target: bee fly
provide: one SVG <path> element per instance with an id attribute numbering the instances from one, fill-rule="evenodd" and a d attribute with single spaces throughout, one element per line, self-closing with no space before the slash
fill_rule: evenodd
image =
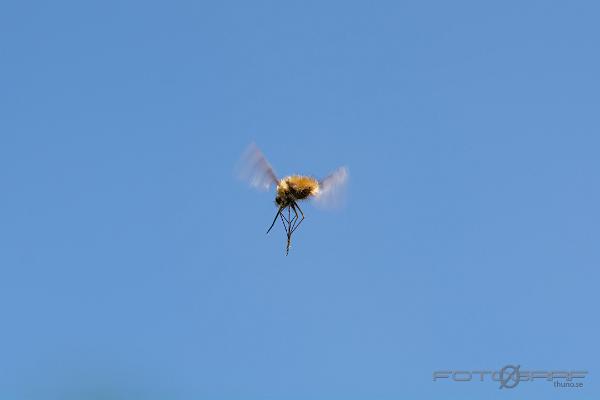
<path id="1" fill-rule="evenodd" d="M 325 206 L 335 206 L 338 201 L 348 178 L 348 171 L 346 167 L 341 167 L 322 180 L 318 180 L 314 177 L 301 175 L 292 175 L 278 179 L 273 169 L 262 153 L 253 142 L 247 149 L 242 157 L 238 168 L 240 177 L 254 187 L 263 190 L 268 190 L 272 185 L 276 185 L 276 192 L 275 203 L 278 209 L 274 219 L 268 230 L 267 235 L 280 217 L 287 236 L 286 256 L 289 252 L 292 236 L 304 219 L 304 214 L 297 201 L 313 198 L 319 204 Z"/>

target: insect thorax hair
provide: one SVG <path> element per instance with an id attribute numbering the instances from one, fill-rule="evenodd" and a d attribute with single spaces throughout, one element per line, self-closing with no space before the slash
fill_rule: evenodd
<path id="1" fill-rule="evenodd" d="M 294 175 L 283 178 L 278 182 L 277 189 L 276 204 L 280 206 L 286 206 L 296 200 L 301 200 L 317 194 L 319 190 L 319 184 L 317 180 L 311 177 L 298 175 Z"/>

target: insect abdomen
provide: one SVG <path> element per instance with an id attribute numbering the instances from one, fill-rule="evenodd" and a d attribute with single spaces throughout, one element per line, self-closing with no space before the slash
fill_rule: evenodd
<path id="1" fill-rule="evenodd" d="M 304 199 L 308 197 L 317 193 L 319 189 L 318 181 L 314 178 L 305 176 L 292 176 L 287 178 L 287 182 L 290 193 L 295 199 L 299 200 Z"/>

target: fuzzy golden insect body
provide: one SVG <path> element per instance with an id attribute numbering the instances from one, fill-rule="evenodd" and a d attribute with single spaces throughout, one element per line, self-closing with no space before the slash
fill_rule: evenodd
<path id="1" fill-rule="evenodd" d="M 286 206 L 297 200 L 303 200 L 311 196 L 316 196 L 319 191 L 319 183 L 317 179 L 307 176 L 294 175 L 283 178 L 277 183 L 277 195 L 275 201 L 278 206 Z"/>
<path id="2" fill-rule="evenodd" d="M 276 185 L 276 195 L 275 202 L 278 207 L 277 213 L 267 233 L 272 229 L 278 218 L 282 221 L 287 237 L 286 255 L 288 254 L 291 243 L 291 236 L 305 218 L 297 201 L 313 198 L 322 205 L 334 204 L 347 180 L 348 174 L 347 168 L 341 167 L 322 180 L 302 175 L 291 175 L 284 178 L 278 179 L 273 169 L 261 152 L 255 145 L 251 144 L 242 158 L 239 170 L 240 177 L 249 182 L 252 186 L 262 189 L 269 189 L 272 185 Z"/>

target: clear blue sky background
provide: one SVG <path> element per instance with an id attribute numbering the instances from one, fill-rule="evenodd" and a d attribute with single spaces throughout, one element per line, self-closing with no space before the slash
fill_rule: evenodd
<path id="1" fill-rule="evenodd" d="M 0 396 L 4 399 L 232 399 L 591 398 L 599 396 L 600 350 L 598 344 L 600 202 L 599 175 L 600 7 L 594 2 L 317 2 L 40 2 L 4 1 L 0 7 Z M 323 176 L 339 165 L 349 165 L 351 177 L 347 207 L 340 212 L 323 212 L 306 203 L 306 217 L 288 257 L 284 256 L 285 238 L 280 225 L 268 237 L 264 233 L 274 214 L 273 193 L 254 192 L 233 179 L 232 168 L 246 145 L 255 140 L 280 174 L 299 172 Z M 555 389 L 547 382 L 523 383 L 511 392 L 492 383 L 431 382 L 436 369 L 498 369 L 507 364 L 519 364 L 525 369 L 588 369 L 584 389 Z"/>

